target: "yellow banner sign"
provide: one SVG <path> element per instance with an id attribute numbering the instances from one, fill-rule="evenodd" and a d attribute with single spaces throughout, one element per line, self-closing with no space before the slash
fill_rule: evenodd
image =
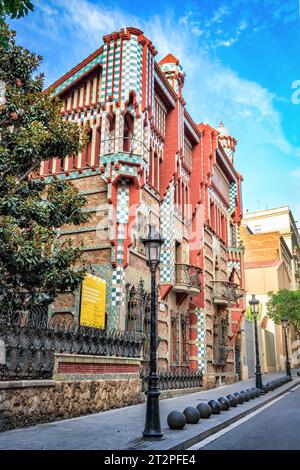
<path id="1" fill-rule="evenodd" d="M 89 274 L 88 273 L 82 283 L 81 296 L 80 323 L 83 325 L 91 326 L 104 329 L 105 327 L 105 315 L 106 293 L 106 281 L 96 276 Z"/>

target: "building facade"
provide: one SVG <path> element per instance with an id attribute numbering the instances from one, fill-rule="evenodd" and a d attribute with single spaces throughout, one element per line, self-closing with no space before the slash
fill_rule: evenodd
<path id="1" fill-rule="evenodd" d="M 260 360 L 263 373 L 285 370 L 285 346 L 283 333 L 281 325 L 276 325 L 268 316 L 267 302 L 269 292 L 275 292 L 281 289 L 292 289 L 293 283 L 293 256 L 283 234 L 279 231 L 264 231 L 257 230 L 254 234 L 250 229 L 248 225 L 241 225 L 241 236 L 245 250 L 245 277 L 246 299 L 247 305 L 253 293 L 260 302 L 260 310 L 258 320 L 258 334 L 260 349 Z M 242 350 L 243 364 L 243 378 L 254 377 L 255 369 L 255 346 L 253 337 L 254 327 L 250 307 L 247 307 L 242 329 L 243 346 Z M 288 342 L 289 352 L 292 359 L 292 343 L 293 329 L 288 327 Z M 257 223 L 253 225 L 257 229 Z"/>
<path id="2" fill-rule="evenodd" d="M 76 122 L 87 131 L 90 138 L 86 148 L 78 155 L 59 160 L 55 158 L 43 163 L 38 176 L 48 182 L 55 178 L 69 179 L 87 199 L 86 211 L 90 213 L 89 222 L 81 227 L 66 226 L 60 233 L 61 239 L 71 238 L 74 244 L 80 244 L 91 273 L 105 280 L 107 285 L 106 308 L 106 329 L 141 330 L 146 334 L 142 367 L 146 369 L 149 355 L 149 306 L 150 274 L 146 266 L 144 248 L 140 240 L 147 235 L 149 223 L 156 225 L 164 240 L 157 280 L 159 287 L 158 318 L 158 368 L 202 369 L 204 373 L 204 384 L 208 387 L 236 380 L 235 346 L 244 311 L 243 250 L 240 243 L 239 229 L 242 216 L 241 195 L 242 176 L 234 168 L 234 155 L 236 142 L 222 124 L 218 130 L 206 124 L 196 124 L 188 112 L 183 94 L 185 75 L 178 60 L 170 54 L 157 63 L 155 59 L 157 52 L 151 41 L 137 28 L 127 28 L 105 36 L 101 47 L 53 84 L 52 92 L 61 98 L 63 119 Z M 51 315 L 56 318 L 78 318 L 80 293 L 61 294 L 51 308 Z"/>
<path id="3" fill-rule="evenodd" d="M 279 231 L 283 238 L 292 256 L 291 265 L 292 272 L 291 287 L 294 290 L 300 288 L 300 236 L 292 212 L 288 206 L 284 206 L 276 208 L 243 213 L 243 221 L 250 229 L 254 233 L 266 233 L 275 231 Z"/>

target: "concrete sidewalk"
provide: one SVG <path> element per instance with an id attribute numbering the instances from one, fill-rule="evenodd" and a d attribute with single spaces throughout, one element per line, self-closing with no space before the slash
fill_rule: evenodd
<path id="1" fill-rule="evenodd" d="M 161 424 L 164 437 L 158 441 L 141 439 L 145 421 L 145 403 L 86 416 L 9 431 L 0 433 L 0 449 L 39 450 L 74 450 L 78 449 L 82 450 L 153 449 L 157 450 L 164 449 L 185 449 L 211 434 L 225 427 L 300 383 L 300 379 L 294 374 L 293 381 L 267 394 L 238 406 L 218 415 L 213 415 L 207 420 L 200 420 L 197 425 L 186 425 L 182 431 L 170 430 L 167 425 L 167 414 L 174 409 L 182 410 L 189 405 L 195 406 L 202 401 L 207 401 L 238 391 L 253 387 L 255 383 L 254 379 L 248 380 L 206 391 L 198 392 L 187 395 L 161 400 L 160 404 Z M 284 372 L 262 376 L 264 383 L 284 375 Z"/>

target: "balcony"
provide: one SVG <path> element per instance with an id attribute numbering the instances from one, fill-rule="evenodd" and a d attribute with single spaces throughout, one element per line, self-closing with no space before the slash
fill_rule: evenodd
<path id="1" fill-rule="evenodd" d="M 199 267 L 187 264 L 175 263 L 175 283 L 173 289 L 174 292 L 181 293 L 187 293 L 194 296 L 200 294 L 201 290 L 201 286 L 200 275 L 202 271 Z"/>
<path id="2" fill-rule="evenodd" d="M 239 288 L 238 284 L 226 281 L 212 281 L 213 288 L 213 292 L 212 297 L 214 303 L 218 305 L 232 306 L 237 303 L 240 298 L 244 296 L 244 289 Z"/>

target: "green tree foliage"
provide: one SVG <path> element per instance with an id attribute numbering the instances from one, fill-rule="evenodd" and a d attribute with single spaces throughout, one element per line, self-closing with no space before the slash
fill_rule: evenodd
<path id="1" fill-rule="evenodd" d="M 34 7 L 30 0 L 0 0 L 0 46 L 7 47 L 9 39 L 9 35 L 6 23 L 5 24 L 6 15 L 12 19 L 18 19 L 26 15 L 31 11 L 33 11 Z"/>
<path id="2" fill-rule="evenodd" d="M 267 303 L 268 313 L 269 316 L 275 323 L 280 324 L 282 319 L 286 318 L 290 324 L 294 325 L 298 329 L 300 330 L 300 290 L 292 291 L 285 289 L 281 289 L 277 292 L 269 292 L 268 294 L 269 298 Z"/>
<path id="3" fill-rule="evenodd" d="M 245 314 L 245 318 L 249 321 L 253 322 L 254 320 L 251 310 L 251 309 L 250 305 L 247 305 L 246 308 Z M 262 319 L 262 315 L 263 307 L 262 303 L 259 303 L 258 308 L 258 314 L 256 319 L 259 321 Z"/>
<path id="4" fill-rule="evenodd" d="M 20 18 L 28 14 L 30 12 L 28 11 L 33 11 L 34 7 L 31 1 L 29 0 L 0 0 L 0 16 L 2 16 L 9 15 L 12 19 L 16 18 Z"/>
<path id="5" fill-rule="evenodd" d="M 86 201 L 71 183 L 59 179 L 46 186 L 44 182 L 32 176 L 34 171 L 39 167 L 41 162 L 54 157 L 61 158 L 78 153 L 86 143 L 86 137 L 77 125 L 63 121 L 61 117 L 61 105 L 58 99 L 43 91 L 43 75 L 34 75 L 42 59 L 31 52 L 16 44 L 14 32 L 9 32 L 8 48 L 0 46 L 0 82 L 4 91 L 0 105 L 0 313 L 26 311 L 32 304 L 39 304 L 43 301 L 52 301 L 59 292 L 72 291 L 77 288 L 84 275 L 84 269 L 76 267 L 79 263 L 80 249 L 74 248 L 69 240 L 62 242 L 59 237 L 58 230 L 64 224 L 82 224 L 88 219 L 82 209 Z"/>

